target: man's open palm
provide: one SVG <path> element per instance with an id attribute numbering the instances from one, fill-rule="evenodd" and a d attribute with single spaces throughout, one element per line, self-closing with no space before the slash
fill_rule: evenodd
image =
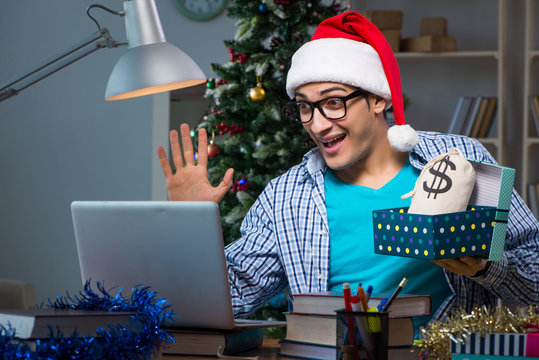
<path id="1" fill-rule="evenodd" d="M 180 128 L 182 147 L 180 147 L 178 132 L 173 129 L 170 133 L 171 156 L 176 170 L 174 173 L 171 167 L 165 151 L 162 146 L 158 147 L 157 152 L 161 167 L 166 180 L 166 184 L 169 200 L 178 201 L 212 201 L 218 203 L 232 186 L 233 174 L 233 169 L 228 169 L 221 182 L 217 187 L 212 186 L 209 181 L 207 175 L 208 148 L 207 143 L 207 134 L 205 129 L 200 129 L 198 135 L 198 163 L 195 165 L 195 156 L 191 139 L 189 126 L 183 123 Z"/>

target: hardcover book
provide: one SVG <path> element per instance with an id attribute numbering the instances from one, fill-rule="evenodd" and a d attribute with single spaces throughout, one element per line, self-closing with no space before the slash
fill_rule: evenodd
<path id="1" fill-rule="evenodd" d="M 295 341 L 284 339 L 280 341 L 281 348 L 279 354 L 281 357 L 314 360 L 333 360 L 337 359 L 338 353 L 338 347 L 336 346 L 324 345 L 299 341 Z M 403 346 L 401 347 L 388 347 L 388 360 L 416 360 L 419 358 L 415 347 L 411 346 Z"/>
<path id="2" fill-rule="evenodd" d="M 321 292 L 317 293 L 304 293 L 292 295 L 292 312 L 296 313 L 300 313 L 324 315 L 330 315 L 337 316 L 335 311 L 344 307 L 344 299 L 342 293 L 334 292 Z M 392 303 L 389 315 L 390 318 L 403 317 L 422 316 L 431 314 L 432 301 L 430 295 L 399 294 Z M 382 299 L 388 298 L 390 296 L 377 295 L 371 297 L 368 302 L 369 307 L 376 307 Z"/>
<path id="3" fill-rule="evenodd" d="M 287 327 L 286 340 L 314 343 L 321 345 L 337 346 L 336 341 L 337 317 L 329 315 L 317 315 L 294 313 L 285 314 L 288 323 Z M 413 344 L 415 330 L 412 317 L 402 317 L 400 318 L 389 318 L 388 325 L 388 346 L 409 346 Z"/>
<path id="4" fill-rule="evenodd" d="M 217 356 L 218 352 L 226 355 L 230 355 L 249 350 L 258 348 L 262 345 L 264 337 L 264 332 L 263 328 L 250 329 L 233 331 L 191 330 L 187 329 L 183 330 L 175 329 L 171 330 L 167 330 L 174 340 L 174 343 L 165 347 L 163 354 L 176 355 L 206 355 Z"/>
<path id="5" fill-rule="evenodd" d="M 134 312 L 93 311 L 65 309 L 17 309 L 15 310 L 0 310 L 0 325 L 7 329 L 11 329 L 15 330 L 15 336 L 21 339 L 33 339 L 46 338 L 51 335 L 51 329 L 54 331 L 60 330 L 67 336 L 76 332 L 80 336 L 95 336 L 97 328 L 106 328 L 110 325 L 121 324 L 130 327 Z"/>

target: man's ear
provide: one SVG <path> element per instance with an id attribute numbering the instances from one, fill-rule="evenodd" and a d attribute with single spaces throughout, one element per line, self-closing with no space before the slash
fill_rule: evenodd
<path id="1" fill-rule="evenodd" d="M 383 112 L 385 109 L 387 102 L 385 99 L 377 95 L 375 95 L 371 98 L 373 98 L 372 103 L 375 113 L 383 113 Z"/>

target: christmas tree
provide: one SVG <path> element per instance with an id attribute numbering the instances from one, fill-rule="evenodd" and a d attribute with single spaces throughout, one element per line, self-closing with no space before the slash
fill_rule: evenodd
<path id="1" fill-rule="evenodd" d="M 341 12 L 344 7 L 338 1 L 304 0 L 231 0 L 226 14 L 236 20 L 237 29 L 233 40 L 226 40 L 225 44 L 230 54 L 230 61 L 224 64 L 212 64 L 212 78 L 208 79 L 206 96 L 210 101 L 210 105 L 199 126 L 206 128 L 210 138 L 208 149 L 209 154 L 208 175 L 213 184 L 219 183 L 227 169 L 235 168 L 235 181 L 233 187 L 220 203 L 223 231 L 227 244 L 239 238 L 241 221 L 267 183 L 301 161 L 303 155 L 315 145 L 300 124 L 292 120 L 282 112 L 289 99 L 285 91 L 286 77 L 293 53 L 304 43 L 309 40 L 315 27 L 322 21 Z M 286 296 L 279 296 L 258 312 L 255 317 L 282 319 L 282 311 L 286 309 Z"/>
<path id="2" fill-rule="evenodd" d="M 260 193 L 269 181 L 300 162 L 303 155 L 314 146 L 300 124 L 284 115 L 283 110 L 289 99 L 285 90 L 286 76 L 293 53 L 304 43 L 309 40 L 315 27 L 323 20 L 341 11 L 341 3 L 316 0 L 231 0 L 226 14 L 236 20 L 237 29 L 234 40 L 224 40 L 230 54 L 230 61 L 225 64 L 212 64 L 212 78 L 208 79 L 206 96 L 210 101 L 210 106 L 200 125 L 206 129 L 210 136 L 208 174 L 212 183 L 218 183 L 228 168 L 235 168 L 235 182 L 231 191 L 220 203 L 225 238 L 227 244 L 239 238 L 241 221 Z"/>

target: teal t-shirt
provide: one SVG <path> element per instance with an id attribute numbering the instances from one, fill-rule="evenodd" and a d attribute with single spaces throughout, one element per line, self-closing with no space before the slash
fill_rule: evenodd
<path id="1" fill-rule="evenodd" d="M 409 280 L 400 294 L 431 294 L 432 306 L 433 313 L 451 293 L 442 268 L 427 260 L 375 254 L 374 249 L 372 211 L 410 205 L 411 198 L 401 199 L 401 195 L 405 194 L 413 189 L 420 172 L 407 161 L 400 172 L 380 189 L 375 189 L 346 183 L 339 179 L 330 168 L 325 175 L 325 194 L 330 236 L 330 256 L 329 291 L 342 291 L 343 282 L 349 282 L 354 290 L 360 282 L 366 289 L 369 285 L 373 286 L 373 296 L 379 294 L 388 295 L 392 294 L 404 276 Z M 430 320 L 429 316 L 414 319 L 416 330 Z"/>

